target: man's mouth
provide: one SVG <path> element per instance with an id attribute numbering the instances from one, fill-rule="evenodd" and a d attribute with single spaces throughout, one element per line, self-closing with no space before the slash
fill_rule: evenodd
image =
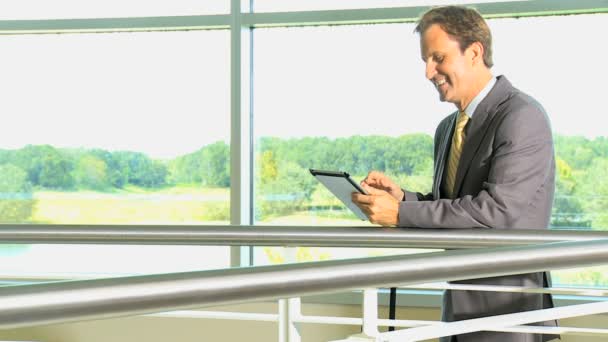
<path id="1" fill-rule="evenodd" d="M 444 94 L 447 92 L 449 85 L 447 79 L 443 78 L 442 79 L 438 79 L 433 81 L 434 84 L 436 88 L 440 93 Z"/>

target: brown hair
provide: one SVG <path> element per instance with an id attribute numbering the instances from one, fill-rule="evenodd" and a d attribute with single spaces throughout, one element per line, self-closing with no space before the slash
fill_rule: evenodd
<path id="1" fill-rule="evenodd" d="M 438 24 L 441 28 L 444 31 L 454 39 L 458 41 L 462 52 L 464 52 L 472 43 L 477 42 L 481 43 L 484 48 L 483 60 L 485 65 L 489 68 L 493 67 L 492 54 L 492 39 L 490 30 L 487 24 L 479 12 L 475 9 L 459 6 L 444 6 L 433 8 L 426 12 L 419 20 L 414 31 L 423 34 L 432 24 Z"/>

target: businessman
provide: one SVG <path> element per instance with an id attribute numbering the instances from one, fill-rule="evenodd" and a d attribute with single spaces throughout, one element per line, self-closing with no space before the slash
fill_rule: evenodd
<path id="1" fill-rule="evenodd" d="M 476 10 L 458 6 L 432 8 L 421 17 L 415 30 L 420 36 L 421 53 L 427 79 L 432 82 L 439 94 L 440 100 L 453 103 L 458 110 L 442 120 L 436 130 L 434 140 L 434 177 L 432 193 L 424 194 L 404 190 L 380 172 L 371 171 L 361 184 L 371 195 L 353 194 L 352 199 L 366 214 L 372 223 L 388 226 L 432 228 L 488 228 L 497 229 L 528 228 L 546 228 L 549 222 L 554 192 L 555 163 L 551 128 L 545 111 L 537 101 L 512 86 L 505 76 L 496 77 L 491 73 L 492 61 L 491 33 L 485 21 Z M 442 317 L 443 321 L 456 321 L 488 316 L 549 308 L 553 306 L 551 295 L 453 290 L 447 290 L 444 295 Z M 489 332 L 484 331 L 443 338 L 441 342 L 486 342 L 490 341 L 513 342 L 532 342 L 549 341 L 559 336 L 553 335 Z M 458 281 L 462 284 L 471 284 L 539 287 L 548 286 L 549 280 L 547 273 L 536 273 Z M 541 325 L 556 325 L 554 321 L 540 323 Z"/>

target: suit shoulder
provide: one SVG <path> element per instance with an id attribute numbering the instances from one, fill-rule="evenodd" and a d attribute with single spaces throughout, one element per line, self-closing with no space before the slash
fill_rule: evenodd
<path id="1" fill-rule="evenodd" d="M 535 99 L 531 96 L 514 88 L 514 89 L 500 106 L 498 107 L 499 119 L 501 130 L 509 135 L 512 133 L 516 135 L 529 133 L 530 134 L 551 135 L 551 127 L 549 118 L 543 106 Z"/>
<path id="2" fill-rule="evenodd" d="M 547 116 L 546 112 L 543 106 L 536 99 L 529 95 L 521 91 L 516 88 L 512 88 L 508 95 L 505 99 L 500 105 L 498 109 L 502 112 L 502 111 L 510 113 L 519 113 L 527 115 L 539 115 L 545 117 Z"/>

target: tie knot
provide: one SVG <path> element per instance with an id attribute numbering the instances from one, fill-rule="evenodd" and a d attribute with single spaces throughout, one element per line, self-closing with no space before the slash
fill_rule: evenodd
<path id="1" fill-rule="evenodd" d="M 468 115 L 465 112 L 461 111 L 460 113 L 459 111 L 459 115 L 457 119 L 456 125 L 458 130 L 462 130 L 468 121 L 469 119 Z"/>

